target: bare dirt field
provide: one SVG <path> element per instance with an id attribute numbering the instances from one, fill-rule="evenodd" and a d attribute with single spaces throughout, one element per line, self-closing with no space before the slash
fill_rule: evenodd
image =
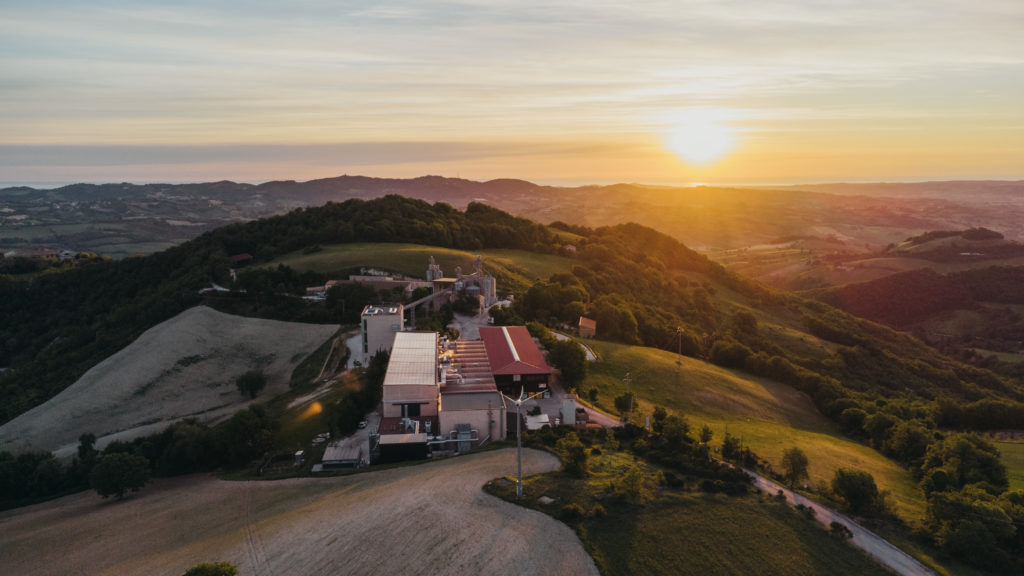
<path id="1" fill-rule="evenodd" d="M 288 381 L 296 365 L 332 335 L 339 326 L 292 323 L 232 316 L 201 306 L 190 309 L 144 333 L 130 345 L 92 368 L 76 382 L 52 399 L 0 427 L 0 450 L 17 451 L 37 450 L 54 451 L 58 457 L 68 457 L 75 452 L 80 434 L 93 432 L 98 438 L 97 447 L 101 448 L 114 439 L 127 440 L 141 435 L 158 432 L 171 422 L 185 417 L 194 416 L 207 421 L 220 419 L 245 406 L 250 401 L 240 394 L 234 382 L 237 377 L 251 369 L 261 369 L 267 377 L 267 387 L 256 400 L 269 398 L 288 389 Z"/>
<path id="2" fill-rule="evenodd" d="M 426 464 L 336 478 L 286 480 L 274 482 L 226 482 L 205 475 L 160 481 L 121 502 L 105 501 L 90 492 L 0 514 L 0 574 L 178 575 L 199 562 L 229 561 L 245 575 L 396 574 L 557 574 L 566 576 L 598 573 L 572 529 L 541 513 L 512 505 L 484 493 L 480 487 L 493 478 L 513 473 L 516 451 L 508 449 L 468 455 Z M 548 453 L 525 450 L 523 468 L 531 474 L 558 468 L 558 460 Z"/>

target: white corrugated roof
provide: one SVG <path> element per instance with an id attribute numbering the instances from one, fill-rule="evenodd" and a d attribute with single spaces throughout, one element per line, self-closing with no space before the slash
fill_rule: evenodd
<path id="1" fill-rule="evenodd" d="M 437 333 L 398 332 L 395 337 L 383 386 L 396 385 L 437 385 Z"/>

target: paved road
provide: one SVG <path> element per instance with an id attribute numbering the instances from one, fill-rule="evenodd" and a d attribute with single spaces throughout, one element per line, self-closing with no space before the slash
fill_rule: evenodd
<path id="1" fill-rule="evenodd" d="M 582 342 L 575 340 L 583 349 L 585 353 L 587 360 L 591 362 L 596 362 L 597 360 L 596 355 L 591 348 Z M 559 332 L 552 331 L 552 335 L 558 340 L 563 341 L 569 340 L 571 338 L 567 335 L 563 334 Z"/>
<path id="2" fill-rule="evenodd" d="M 773 495 L 782 490 L 788 502 L 811 507 L 815 512 L 815 518 L 828 527 L 834 520 L 848 527 L 853 535 L 851 542 L 856 546 L 862 549 L 895 572 L 903 576 L 935 576 L 934 572 L 923 565 L 915 559 L 874 533 L 841 514 L 801 495 L 796 494 L 780 485 L 749 470 L 743 469 L 754 478 L 754 484 L 762 491 Z"/>

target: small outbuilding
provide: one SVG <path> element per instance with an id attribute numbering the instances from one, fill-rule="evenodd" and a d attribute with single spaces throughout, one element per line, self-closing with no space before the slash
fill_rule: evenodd
<path id="1" fill-rule="evenodd" d="M 596 327 L 597 325 L 595 320 L 581 316 L 579 319 L 577 331 L 580 338 L 594 338 L 596 335 Z"/>

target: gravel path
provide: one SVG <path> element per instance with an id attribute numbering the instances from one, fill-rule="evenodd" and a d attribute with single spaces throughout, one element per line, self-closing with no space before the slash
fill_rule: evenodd
<path id="1" fill-rule="evenodd" d="M 226 482 L 204 475 L 163 481 L 122 502 L 103 501 L 93 493 L 83 493 L 36 506 L 0 513 L 0 574 L 179 575 L 198 562 L 230 561 L 245 575 L 396 574 L 520 574 L 597 575 L 597 569 L 573 532 L 565 525 L 541 513 L 512 505 L 484 493 L 480 486 L 495 477 L 512 474 L 516 462 L 514 449 L 468 455 L 431 463 L 340 478 L 296 479 L 274 482 Z M 559 461 L 548 453 L 525 450 L 523 467 L 531 473 L 557 469 Z"/>

